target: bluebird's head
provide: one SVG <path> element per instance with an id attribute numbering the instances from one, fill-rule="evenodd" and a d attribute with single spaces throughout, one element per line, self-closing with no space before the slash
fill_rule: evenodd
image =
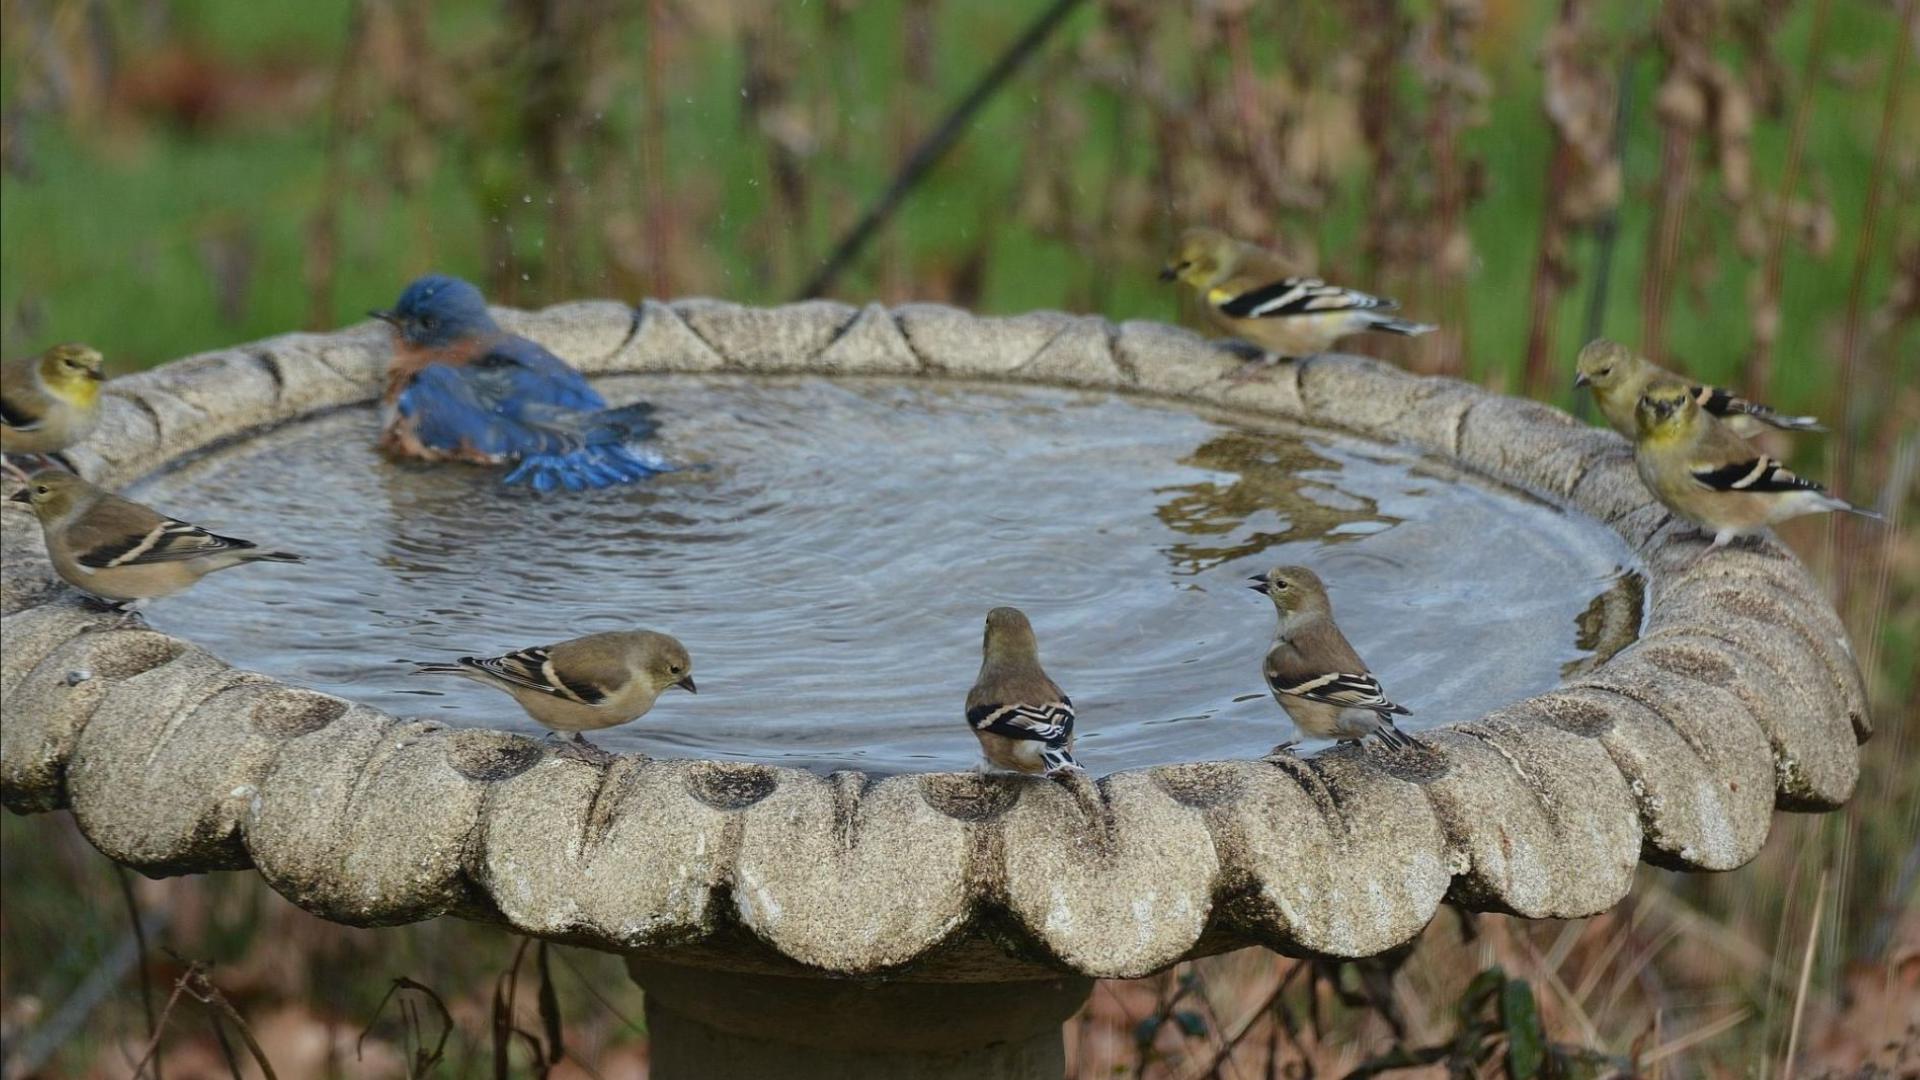
<path id="1" fill-rule="evenodd" d="M 443 346 L 473 335 L 497 331 L 498 327 L 489 313 L 483 296 L 475 286 L 461 279 L 441 274 L 429 274 L 416 279 L 407 286 L 392 311 L 371 311 L 370 316 L 389 323 L 402 341 L 409 345 L 421 347 Z"/>

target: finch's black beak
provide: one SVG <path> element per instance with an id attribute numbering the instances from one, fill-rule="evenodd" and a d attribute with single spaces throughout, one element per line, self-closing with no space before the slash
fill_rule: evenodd
<path id="1" fill-rule="evenodd" d="M 1269 593 L 1270 586 L 1265 577 L 1261 576 L 1254 576 L 1248 579 L 1254 583 L 1249 588 L 1264 595 Z"/>
<path id="2" fill-rule="evenodd" d="M 30 494 L 31 488 L 27 486 L 23 487 L 8 497 L 8 501 L 26 503 L 30 502 Z"/>
<path id="3" fill-rule="evenodd" d="M 1584 372 L 1577 372 L 1572 385 L 1577 389 L 1588 386 L 1591 381 L 1590 377 Z"/>
<path id="4" fill-rule="evenodd" d="M 1159 280 L 1163 282 L 1170 282 L 1175 280 L 1187 264 L 1182 262 L 1177 264 L 1169 264 L 1163 267 L 1158 276 Z"/>
<path id="5" fill-rule="evenodd" d="M 397 327 L 401 321 L 400 317 L 394 312 L 385 310 L 372 310 L 367 313 L 371 317 Z"/>
<path id="6" fill-rule="evenodd" d="M 689 675 L 677 681 L 673 685 L 683 689 L 692 694 L 697 694 L 697 688 L 693 676 Z"/>

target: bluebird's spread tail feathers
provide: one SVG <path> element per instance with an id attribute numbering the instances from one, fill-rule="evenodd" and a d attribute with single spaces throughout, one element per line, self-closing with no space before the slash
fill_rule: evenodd
<path id="1" fill-rule="evenodd" d="M 506 485 L 525 483 L 536 491 L 547 492 L 559 487 L 571 491 L 595 489 L 635 482 L 673 469 L 672 465 L 656 453 L 619 444 L 588 447 L 565 454 L 524 454 L 517 466 L 502 479 Z"/>
<path id="2" fill-rule="evenodd" d="M 536 342 L 506 332 L 493 320 L 479 291 L 469 283 L 443 275 L 427 275 L 409 285 L 392 311 L 373 314 L 392 326 L 396 345 L 389 371 L 382 448 L 399 456 L 514 466 L 503 479 L 506 484 L 526 484 L 537 491 L 594 489 L 636 482 L 673 468 L 661 455 L 635 445 L 658 431 L 651 404 L 642 403 L 611 409 L 579 372 Z"/>

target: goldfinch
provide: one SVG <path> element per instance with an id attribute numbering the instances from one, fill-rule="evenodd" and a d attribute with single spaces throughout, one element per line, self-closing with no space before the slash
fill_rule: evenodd
<path id="1" fill-rule="evenodd" d="M 1681 381 L 1679 377 L 1616 342 L 1598 338 L 1583 347 L 1577 357 L 1574 387 L 1588 387 L 1602 416 L 1614 430 L 1631 440 L 1637 436 L 1637 406 L 1646 389 L 1656 381 Z M 1689 390 L 1703 410 L 1727 424 L 1737 436 L 1750 437 L 1767 427 L 1791 431 L 1820 432 L 1826 430 L 1814 417 L 1784 415 L 1769 407 L 1742 398 L 1722 388 L 1689 384 Z"/>
<path id="2" fill-rule="evenodd" d="M 1324 584 L 1312 570 L 1299 566 L 1281 566 L 1252 578 L 1252 589 L 1270 597 L 1278 615 L 1278 627 L 1261 669 L 1270 692 L 1305 736 L 1357 742 L 1371 734 L 1395 749 L 1413 746 L 1413 740 L 1395 727 L 1392 715 L 1409 715 L 1409 710 L 1387 699 L 1382 688 L 1336 624 Z M 1294 744 L 1288 741 L 1274 748 L 1282 752 Z"/>
<path id="3" fill-rule="evenodd" d="M 1714 534 L 1709 551 L 1793 517 L 1842 509 L 1878 520 L 1881 515 L 1829 494 L 1821 485 L 1792 473 L 1776 460 L 1760 453 L 1705 411 L 1693 389 L 1680 381 L 1657 381 L 1644 392 L 1637 409 L 1635 459 L 1638 472 L 1650 491 L 1676 516 Z"/>
<path id="4" fill-rule="evenodd" d="M 1011 607 L 996 607 L 988 613 L 985 626 L 982 667 L 966 699 L 966 718 L 981 746 L 985 760 L 993 766 L 1014 771 L 1049 775 L 1081 768 L 1073 757 L 1075 711 L 1069 697 L 1050 679 L 1040 665 L 1034 631 L 1025 613 Z"/>
<path id="5" fill-rule="evenodd" d="M 419 664 L 416 674 L 445 674 L 466 678 L 511 695 L 534 721 L 554 732 L 571 733 L 575 742 L 589 746 L 583 733 L 626 724 L 648 713 L 662 692 L 675 688 L 698 693 L 687 648 L 672 636 L 647 630 L 600 632 L 551 645 L 531 647 L 494 657 L 463 657 L 452 663 Z"/>
<path id="6" fill-rule="evenodd" d="M 1299 358 L 1326 351 L 1343 337 L 1366 331 L 1378 331 L 1413 337 L 1436 328 L 1383 314 L 1396 308 L 1397 302 L 1328 283 L 1319 278 L 1284 273 L 1278 256 L 1209 228 L 1194 228 L 1184 232 L 1178 254 L 1161 271 L 1161 281 L 1180 280 L 1195 290 L 1210 319 L 1228 332 L 1265 349 L 1279 358 Z"/>
<path id="7" fill-rule="evenodd" d="M 49 455 L 84 441 L 96 425 L 99 388 L 104 377 L 102 354 L 85 344 L 55 344 L 38 357 L 25 357 L 0 363 L 0 454 Z M 26 483 L 29 475 L 8 462 L 5 470 Z"/>
<path id="8" fill-rule="evenodd" d="M 215 534 L 106 491 L 71 473 L 43 470 L 10 498 L 30 505 L 40 522 L 53 568 L 68 584 L 120 606 L 181 592 L 209 573 L 255 561 L 304 562 L 302 555 L 261 549 L 251 542 Z"/>

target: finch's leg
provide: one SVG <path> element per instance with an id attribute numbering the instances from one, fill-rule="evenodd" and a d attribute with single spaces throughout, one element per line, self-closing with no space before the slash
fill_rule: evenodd
<path id="1" fill-rule="evenodd" d="M 606 765 L 615 760 L 616 755 L 588 741 L 582 732 L 575 732 L 570 741 L 564 741 L 556 752 L 558 756 L 584 761 L 596 765 Z"/>

